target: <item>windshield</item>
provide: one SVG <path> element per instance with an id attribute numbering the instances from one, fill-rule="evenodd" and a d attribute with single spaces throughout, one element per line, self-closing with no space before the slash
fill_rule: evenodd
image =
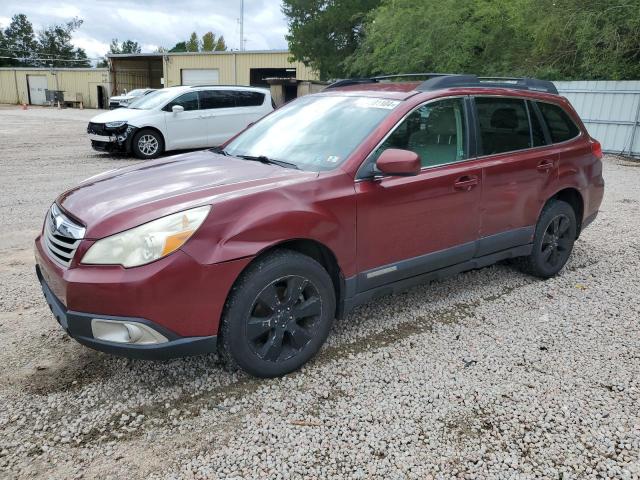
<path id="1" fill-rule="evenodd" d="M 138 96 L 143 94 L 146 90 L 147 89 L 134 89 L 128 93 L 128 96 Z"/>
<path id="2" fill-rule="evenodd" d="M 139 97 L 136 100 L 132 101 L 128 108 L 137 109 L 149 110 L 165 104 L 176 96 L 175 90 L 166 89 L 166 90 L 161 89 L 150 93 L 147 95 Z"/>
<path id="3" fill-rule="evenodd" d="M 338 96 L 308 96 L 302 97 L 274 112 L 240 135 L 225 147 L 224 152 L 234 156 L 266 157 L 270 159 L 284 161 L 295 164 L 300 169 L 316 171 L 333 169 L 344 161 L 366 137 L 390 112 L 400 101 L 366 97 Z"/>

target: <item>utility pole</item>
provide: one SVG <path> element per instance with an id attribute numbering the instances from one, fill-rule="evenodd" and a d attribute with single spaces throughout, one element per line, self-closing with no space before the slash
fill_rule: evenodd
<path id="1" fill-rule="evenodd" d="M 244 0 L 241 0 L 240 7 L 240 50 L 244 52 L 244 35 L 243 31 L 244 21 Z"/>

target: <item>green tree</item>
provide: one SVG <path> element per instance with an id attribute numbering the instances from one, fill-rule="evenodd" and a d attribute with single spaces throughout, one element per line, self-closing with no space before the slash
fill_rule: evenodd
<path id="1" fill-rule="evenodd" d="M 41 66 L 68 67 L 89 67 L 90 65 L 84 50 L 75 48 L 71 42 L 73 32 L 77 30 L 82 25 L 83 21 L 79 18 L 75 18 L 70 21 L 61 25 L 54 25 L 47 28 L 38 33 L 38 47 L 37 54 L 39 58 L 36 63 Z"/>
<path id="2" fill-rule="evenodd" d="M 113 38 L 110 44 L 109 53 L 114 54 L 118 54 L 122 53 L 121 50 L 120 44 L 117 38 Z"/>
<path id="3" fill-rule="evenodd" d="M 192 32 L 192 33 L 189 40 L 185 42 L 186 50 L 186 51 L 191 52 L 198 52 L 200 49 L 200 42 L 196 33 L 197 32 Z"/>
<path id="4" fill-rule="evenodd" d="M 225 51 L 227 50 L 227 46 L 224 38 L 221 34 L 221 36 L 219 36 L 216 42 L 215 51 Z"/>
<path id="5" fill-rule="evenodd" d="M 214 51 L 216 44 L 216 40 L 215 36 L 213 32 L 209 31 L 202 36 L 202 51 L 207 52 Z"/>
<path id="6" fill-rule="evenodd" d="M 368 14 L 380 4 L 382 0 L 284 0 L 282 10 L 288 20 L 289 32 L 287 39 L 293 59 L 300 61 L 318 71 L 321 78 L 325 79 L 343 77 L 346 72 L 345 59 L 352 55 L 361 42 L 365 23 Z M 422 3 L 414 1 L 414 5 Z"/>
<path id="7" fill-rule="evenodd" d="M 228 50 L 223 36 L 217 38 L 213 32 L 209 31 L 202 36 L 201 51 L 205 52 L 216 51 L 223 51 Z"/>
<path id="8" fill-rule="evenodd" d="M 136 42 L 131 40 L 125 40 L 127 41 L 123 41 L 120 47 L 120 53 L 125 54 L 136 54 L 141 53 L 141 49 L 140 45 Z"/>
<path id="9" fill-rule="evenodd" d="M 0 59 L 0 65 L 5 66 L 32 66 L 36 64 L 34 57 L 37 49 L 37 45 L 32 24 L 24 14 L 17 14 L 13 16 L 9 25 L 4 31 L 2 36 L 0 56 L 13 57 Z"/>
<path id="10" fill-rule="evenodd" d="M 186 42 L 182 41 L 175 44 L 175 46 L 170 49 L 169 52 L 186 52 L 187 50 Z"/>
<path id="11" fill-rule="evenodd" d="M 111 42 L 109 50 L 109 54 L 132 54 L 141 53 L 141 48 L 137 42 L 131 40 L 127 40 L 120 43 L 117 38 L 113 38 Z M 106 57 L 104 57 L 98 62 L 97 67 L 99 68 L 103 68 L 108 66 L 108 62 Z"/>
<path id="12" fill-rule="evenodd" d="M 640 0 L 565 0 L 561 2 L 549 0 L 540 0 L 538 6 L 530 2 L 523 16 L 530 15 L 538 9 L 545 12 L 545 16 L 538 16 L 537 21 L 531 25 L 531 33 L 534 41 L 532 53 L 536 74 L 550 78 L 577 79 L 610 79 L 619 80 L 640 78 Z"/>
<path id="13" fill-rule="evenodd" d="M 422 2 L 411 0 L 383 0 L 382 4 L 368 15 L 365 22 L 363 39 L 354 52 L 341 62 L 351 76 L 387 73 L 432 72 L 472 73 L 490 76 L 533 76 L 552 79 L 634 79 L 640 77 L 640 0 L 445 0 Z"/>

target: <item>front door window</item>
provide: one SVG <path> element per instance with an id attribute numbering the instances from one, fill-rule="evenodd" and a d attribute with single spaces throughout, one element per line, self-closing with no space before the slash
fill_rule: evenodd
<path id="1" fill-rule="evenodd" d="M 418 154 L 421 160 L 422 167 L 430 167 L 454 163 L 466 159 L 468 155 L 466 144 L 466 124 L 463 98 L 454 98 L 425 104 L 408 115 L 374 153 L 374 161 L 385 150 L 390 148 L 410 150 Z"/>

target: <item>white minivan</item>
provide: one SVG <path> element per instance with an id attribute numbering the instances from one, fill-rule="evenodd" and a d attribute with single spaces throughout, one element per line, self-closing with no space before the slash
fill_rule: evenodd
<path id="1" fill-rule="evenodd" d="M 274 109 L 274 104 L 268 89 L 253 87 L 227 86 L 180 86 L 161 89 L 135 100 L 126 108 L 121 108 L 100 114 L 92 118 L 87 129 L 92 146 L 95 150 L 112 152 L 133 152 L 138 158 L 147 159 L 154 158 L 165 151 L 173 150 L 211 147 L 220 145 L 233 136 Z"/>

